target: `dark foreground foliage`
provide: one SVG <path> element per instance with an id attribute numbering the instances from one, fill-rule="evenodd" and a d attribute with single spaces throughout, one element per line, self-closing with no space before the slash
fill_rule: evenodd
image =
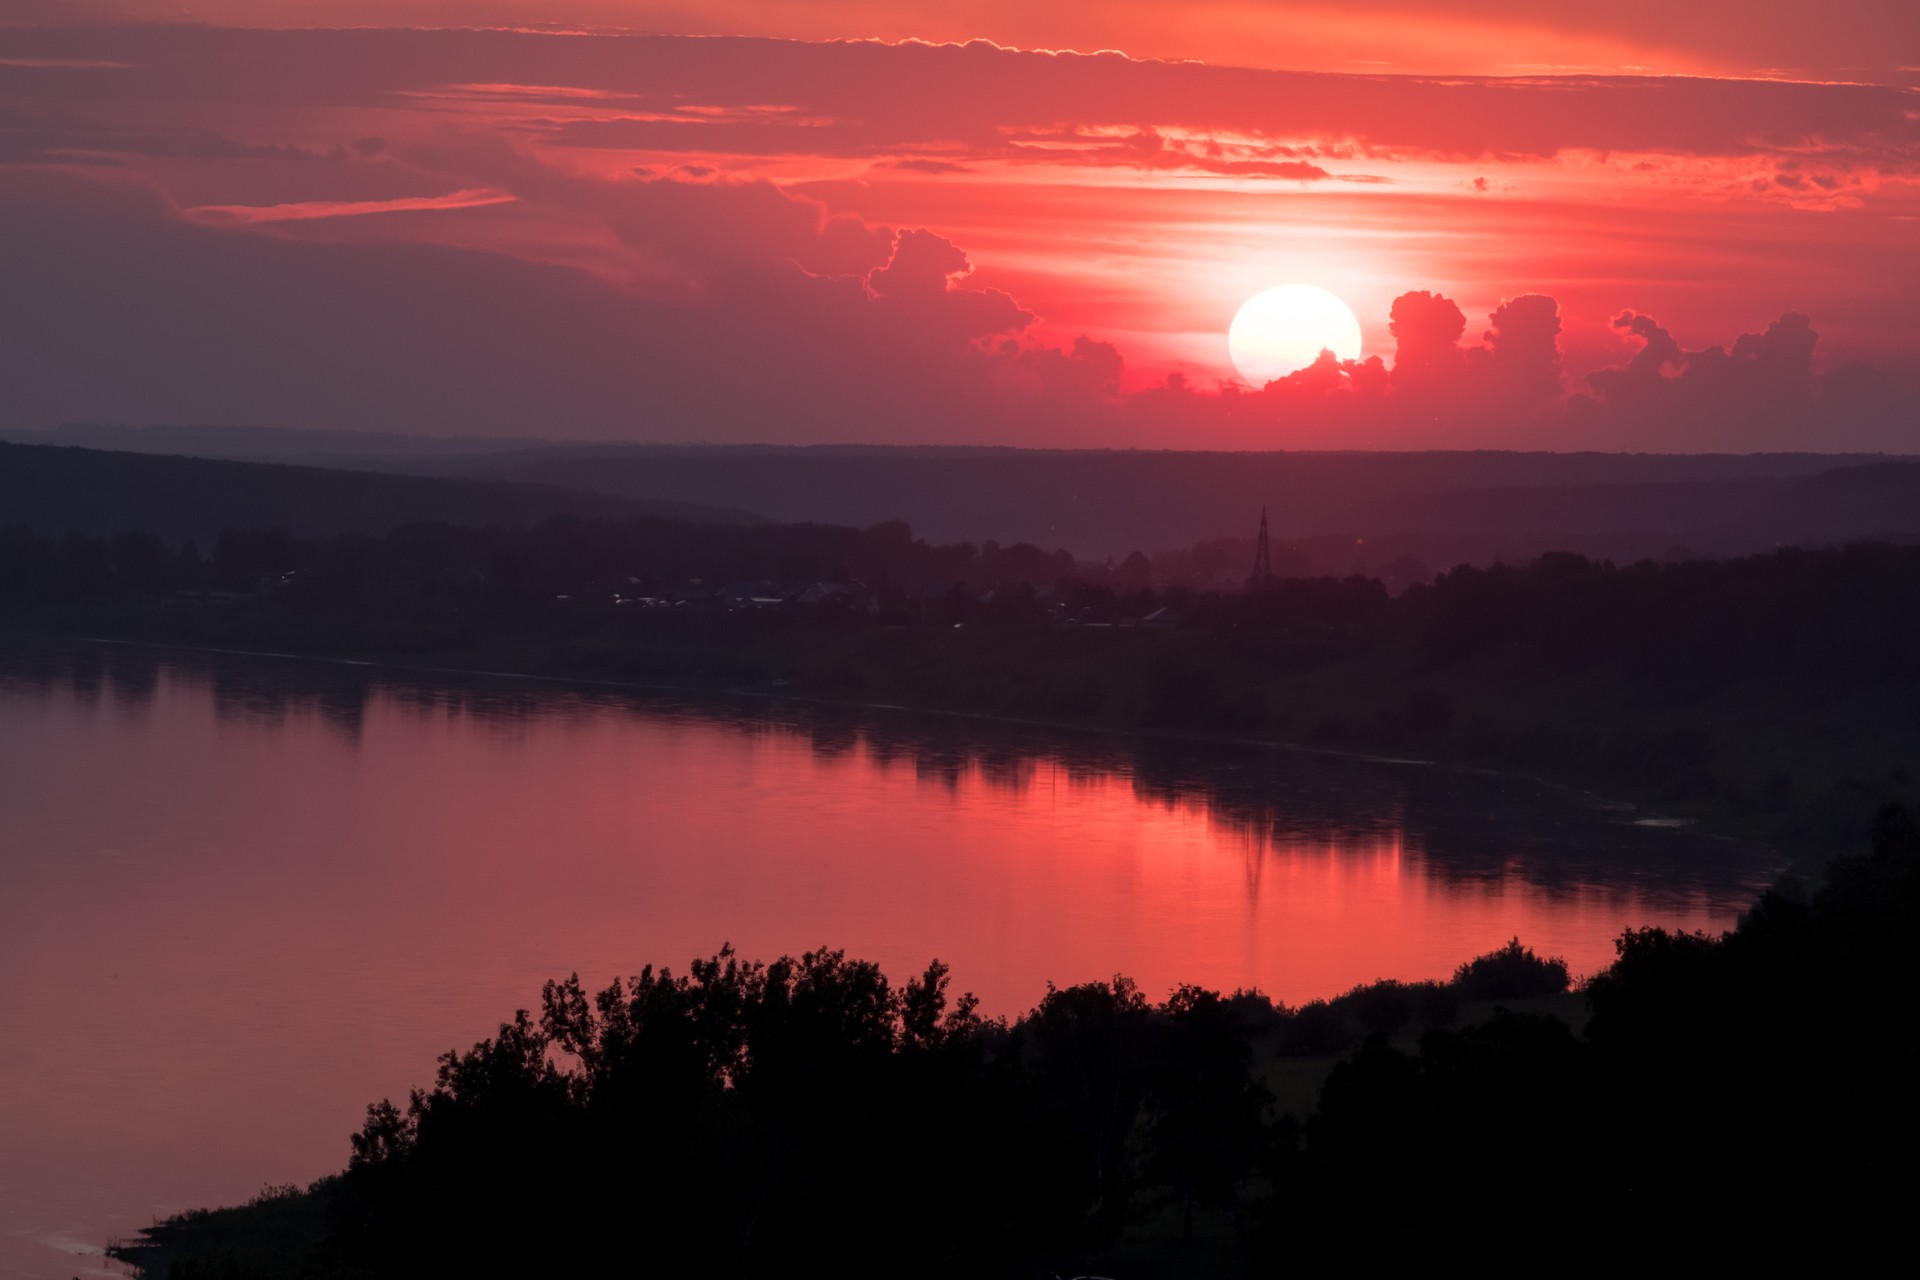
<path id="1" fill-rule="evenodd" d="M 650 970 L 592 996 L 571 978 L 471 1051 L 444 1057 L 434 1088 L 371 1108 L 346 1172 L 309 1192 L 309 1230 L 274 1258 L 223 1251 L 249 1209 L 171 1223 L 138 1261 L 173 1264 L 173 1276 L 816 1275 L 1276 1274 L 1301 1266 L 1466 1263 L 1589 1271 L 1606 1262 L 1817 1252 L 1835 1268 L 1901 1241 L 1916 1128 L 1915 925 L 1920 923 L 1920 826 L 1909 809 L 1884 810 L 1869 854 L 1835 864 L 1823 888 L 1805 902 L 1770 892 L 1723 938 L 1640 930 L 1621 937 L 1617 962 L 1587 985 L 1584 1028 L 1518 1003 L 1565 989 L 1565 968 L 1514 945 L 1463 966 L 1451 984 L 1378 984 L 1301 1010 L 1186 987 L 1154 1007 L 1125 979 L 1056 991 L 1015 1024 L 983 1020 L 937 964 L 898 990 L 874 967 L 829 950 L 753 965 L 726 951 L 678 976 Z M 1288 1056 L 1345 1051 L 1304 1120 L 1277 1105 L 1268 1085 Z M 1219 1250 L 1187 1242 L 1197 1218 Z"/>

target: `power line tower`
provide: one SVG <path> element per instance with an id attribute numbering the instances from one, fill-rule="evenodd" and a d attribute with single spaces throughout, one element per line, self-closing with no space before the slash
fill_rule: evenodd
<path id="1" fill-rule="evenodd" d="M 1252 572 L 1248 584 L 1249 590 L 1257 590 L 1269 584 L 1274 579 L 1271 567 L 1267 512 L 1263 506 L 1257 539 L 1255 557 Z"/>

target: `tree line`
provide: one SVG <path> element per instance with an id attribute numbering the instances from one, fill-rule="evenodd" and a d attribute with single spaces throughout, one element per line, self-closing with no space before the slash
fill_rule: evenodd
<path id="1" fill-rule="evenodd" d="M 48 536 L 20 526 L 0 531 L 0 591 L 25 597 L 76 603 L 142 597 L 165 591 L 251 589 L 264 579 L 307 578 L 314 589 L 354 594 L 388 590 L 438 594 L 482 589 L 501 597 L 547 598 L 564 592 L 610 594 L 617 588 L 670 589 L 697 579 L 715 583 L 750 582 L 798 588 L 817 582 L 859 581 L 914 591 L 929 583 L 1048 583 L 1106 572 L 1102 566 L 1077 565 L 1070 553 L 1021 544 L 929 544 L 897 520 L 865 529 L 813 524 L 700 524 L 651 517 L 619 520 L 556 516 L 531 526 L 483 527 L 433 523 L 404 524 L 383 535 L 294 536 L 282 529 L 226 529 L 209 549 L 189 540 L 176 546 L 148 533 Z"/>
<path id="2" fill-rule="evenodd" d="M 142 605 L 174 592 L 272 590 L 280 607 L 484 618 L 489 610 L 568 598 L 603 607 L 619 596 L 669 595 L 688 584 L 764 583 L 775 592 L 816 583 L 859 583 L 867 592 L 873 622 L 1037 626 L 1053 622 L 1126 623 L 1166 609 L 1186 627 L 1238 644 L 1276 666 L 1297 666 L 1393 643 L 1417 642 L 1438 666 L 1504 644 L 1523 644 L 1568 667 L 1612 661 L 1675 700 L 1701 697 L 1749 672 L 1823 681 L 1876 679 L 1904 672 L 1920 638 L 1920 547 L 1867 543 L 1824 549 L 1787 548 L 1742 558 L 1620 565 L 1557 552 L 1520 565 L 1460 566 L 1394 593 L 1370 576 L 1276 578 L 1235 592 L 1155 587 L 1144 555 L 1107 567 L 1028 545 L 927 544 L 898 521 L 863 530 L 823 525 L 702 525 L 655 519 L 605 521 L 558 517 L 532 527 L 403 526 L 382 536 L 294 537 L 281 530 L 226 530 L 208 552 L 141 533 L 53 538 L 18 528 L 0 531 L 0 597 L 78 607 Z"/>

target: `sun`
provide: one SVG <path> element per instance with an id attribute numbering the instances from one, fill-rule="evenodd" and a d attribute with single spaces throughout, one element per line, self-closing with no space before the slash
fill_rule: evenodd
<path id="1" fill-rule="evenodd" d="M 1228 352 L 1237 371 L 1256 387 L 1310 365 L 1325 348 L 1341 359 L 1358 359 L 1362 351 L 1362 333 L 1355 313 L 1335 294 L 1311 285 L 1289 284 L 1261 291 L 1244 303 L 1236 314 L 1228 331 Z"/>

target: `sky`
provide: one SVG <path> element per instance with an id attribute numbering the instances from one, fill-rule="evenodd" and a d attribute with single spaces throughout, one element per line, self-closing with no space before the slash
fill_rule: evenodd
<path id="1" fill-rule="evenodd" d="M 1488 448 L 1920 450 L 1920 6 L 1880 0 L 1574 4 L 1551 0 L 1132 3 L 641 0 L 14 0 L 0 31 L 0 429 L 43 429 L 63 422 L 206 423 L 608 440 L 933 443 L 1170 448 Z M 1287 282 L 1331 290 L 1359 317 L 1363 351 L 1255 387 L 1228 360 L 1226 328 L 1249 296 Z"/>

